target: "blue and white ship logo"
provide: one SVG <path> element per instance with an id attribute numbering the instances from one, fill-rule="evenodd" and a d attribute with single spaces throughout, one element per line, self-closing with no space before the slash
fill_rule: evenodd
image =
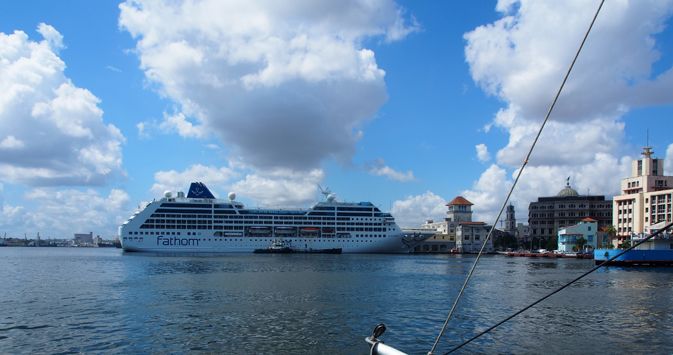
<path id="1" fill-rule="evenodd" d="M 204 190 L 203 192 L 198 186 L 196 189 L 190 191 L 194 194 L 194 195 L 199 196 L 202 194 L 203 194 Z"/>

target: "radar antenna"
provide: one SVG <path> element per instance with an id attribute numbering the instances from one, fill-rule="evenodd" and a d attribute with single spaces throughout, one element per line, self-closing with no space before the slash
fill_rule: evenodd
<path id="1" fill-rule="evenodd" d="M 323 189 L 319 184 L 317 184 L 319 188 L 320 189 L 322 194 L 327 198 L 331 192 L 327 187 Z"/>
<path id="2" fill-rule="evenodd" d="M 330 203 L 334 202 L 336 198 L 336 195 L 332 193 L 329 189 L 330 188 L 325 188 L 323 189 L 318 183 L 318 187 L 320 188 L 322 194 L 324 195 L 327 202 Z"/>

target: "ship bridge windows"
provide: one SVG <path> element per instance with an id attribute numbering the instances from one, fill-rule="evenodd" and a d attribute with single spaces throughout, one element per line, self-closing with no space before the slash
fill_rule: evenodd
<path id="1" fill-rule="evenodd" d="M 337 207 L 337 211 L 356 211 L 371 212 L 373 208 L 369 207 Z"/>
<path id="2" fill-rule="evenodd" d="M 160 207 L 182 208 L 208 208 L 208 209 L 212 208 L 212 204 L 192 203 L 162 203 Z"/>
<path id="3" fill-rule="evenodd" d="M 335 215 L 334 212 L 319 212 L 311 211 L 313 212 L 309 212 L 308 215 L 313 216 L 333 216 Z"/>

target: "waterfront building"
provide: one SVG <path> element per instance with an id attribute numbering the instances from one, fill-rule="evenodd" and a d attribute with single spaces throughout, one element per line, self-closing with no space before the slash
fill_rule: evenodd
<path id="1" fill-rule="evenodd" d="M 481 249 L 492 227 L 484 222 L 460 222 L 459 228 L 457 229 L 456 240 L 456 248 L 459 253 L 478 253 Z M 496 229 L 495 228 L 491 236 L 484 249 L 485 252 L 494 252 L 492 241 L 496 238 L 504 234 L 503 232 Z"/>
<path id="2" fill-rule="evenodd" d="M 73 241 L 74 239 L 74 244 L 79 246 L 84 245 L 92 245 L 93 243 L 93 233 L 91 232 L 87 234 L 81 234 L 75 233 L 74 236 Z"/>
<path id="3" fill-rule="evenodd" d="M 613 224 L 613 201 L 605 199 L 604 195 L 579 195 L 577 191 L 570 186 L 568 177 L 567 185 L 555 196 L 547 197 L 539 197 L 537 202 L 531 202 L 529 206 L 529 218 L 530 236 L 547 239 L 558 235 L 558 231 L 577 224 L 583 219 L 588 217 L 597 221 L 598 227 L 607 227 Z"/>
<path id="4" fill-rule="evenodd" d="M 673 176 L 664 176 L 664 159 L 651 158 L 653 153 L 650 147 L 645 147 L 643 154 L 643 159 L 633 161 L 631 177 L 621 180 L 621 195 L 614 197 L 613 216 L 613 221 L 617 234 L 612 242 L 615 246 L 629 239 L 633 236 L 643 234 L 648 227 L 663 221 L 671 222 L 672 210 Z"/>
<path id="5" fill-rule="evenodd" d="M 473 204 L 462 196 L 458 196 L 450 202 L 446 204 L 447 208 L 447 216 L 440 222 L 433 222 L 431 219 L 421 226 L 422 229 L 432 229 L 437 231 L 437 234 L 422 243 L 413 250 L 416 252 L 449 252 L 453 250 L 466 253 L 477 252 L 481 249 L 483 242 L 486 238 L 491 227 L 482 222 L 472 222 L 472 212 L 471 207 Z M 487 252 L 493 252 L 493 247 L 492 240 L 498 235 L 503 233 L 499 231 L 494 231 L 494 234 L 489 241 L 485 250 Z"/>
<path id="6" fill-rule="evenodd" d="M 526 240 L 528 240 L 530 236 L 530 226 L 523 223 L 517 223 L 516 226 L 515 234 L 513 235 L 518 238 L 517 239 L 521 241 Z"/>
<path id="7" fill-rule="evenodd" d="M 595 249 L 609 242 L 602 228 L 598 227 L 598 224 L 596 220 L 591 218 L 586 218 L 575 225 L 567 227 L 558 231 L 558 251 L 565 252 L 571 252 L 580 237 L 584 238 L 586 240 L 585 249 Z"/>

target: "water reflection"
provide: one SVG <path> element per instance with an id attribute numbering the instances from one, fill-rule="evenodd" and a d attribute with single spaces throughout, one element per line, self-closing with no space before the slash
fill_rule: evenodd
<path id="1" fill-rule="evenodd" d="M 124 253 L 117 250 L 50 248 L 49 252 L 27 248 L 13 248 L 0 254 L 3 286 L 0 290 L 0 353 L 159 353 L 184 354 L 199 351 L 207 353 L 361 354 L 369 353 L 363 339 L 379 321 L 388 325 L 385 341 L 410 354 L 426 354 L 431 347 L 475 258 L 468 255 L 257 255 L 253 254 L 207 255 Z M 673 325 L 671 316 L 673 269 L 629 269 L 612 267 L 593 274 L 469 345 L 463 353 L 498 353 L 502 354 L 587 352 L 592 353 L 664 353 L 673 346 L 670 336 Z M 483 257 L 437 352 L 445 351 L 591 268 L 592 261 L 515 259 L 495 255 Z"/>

